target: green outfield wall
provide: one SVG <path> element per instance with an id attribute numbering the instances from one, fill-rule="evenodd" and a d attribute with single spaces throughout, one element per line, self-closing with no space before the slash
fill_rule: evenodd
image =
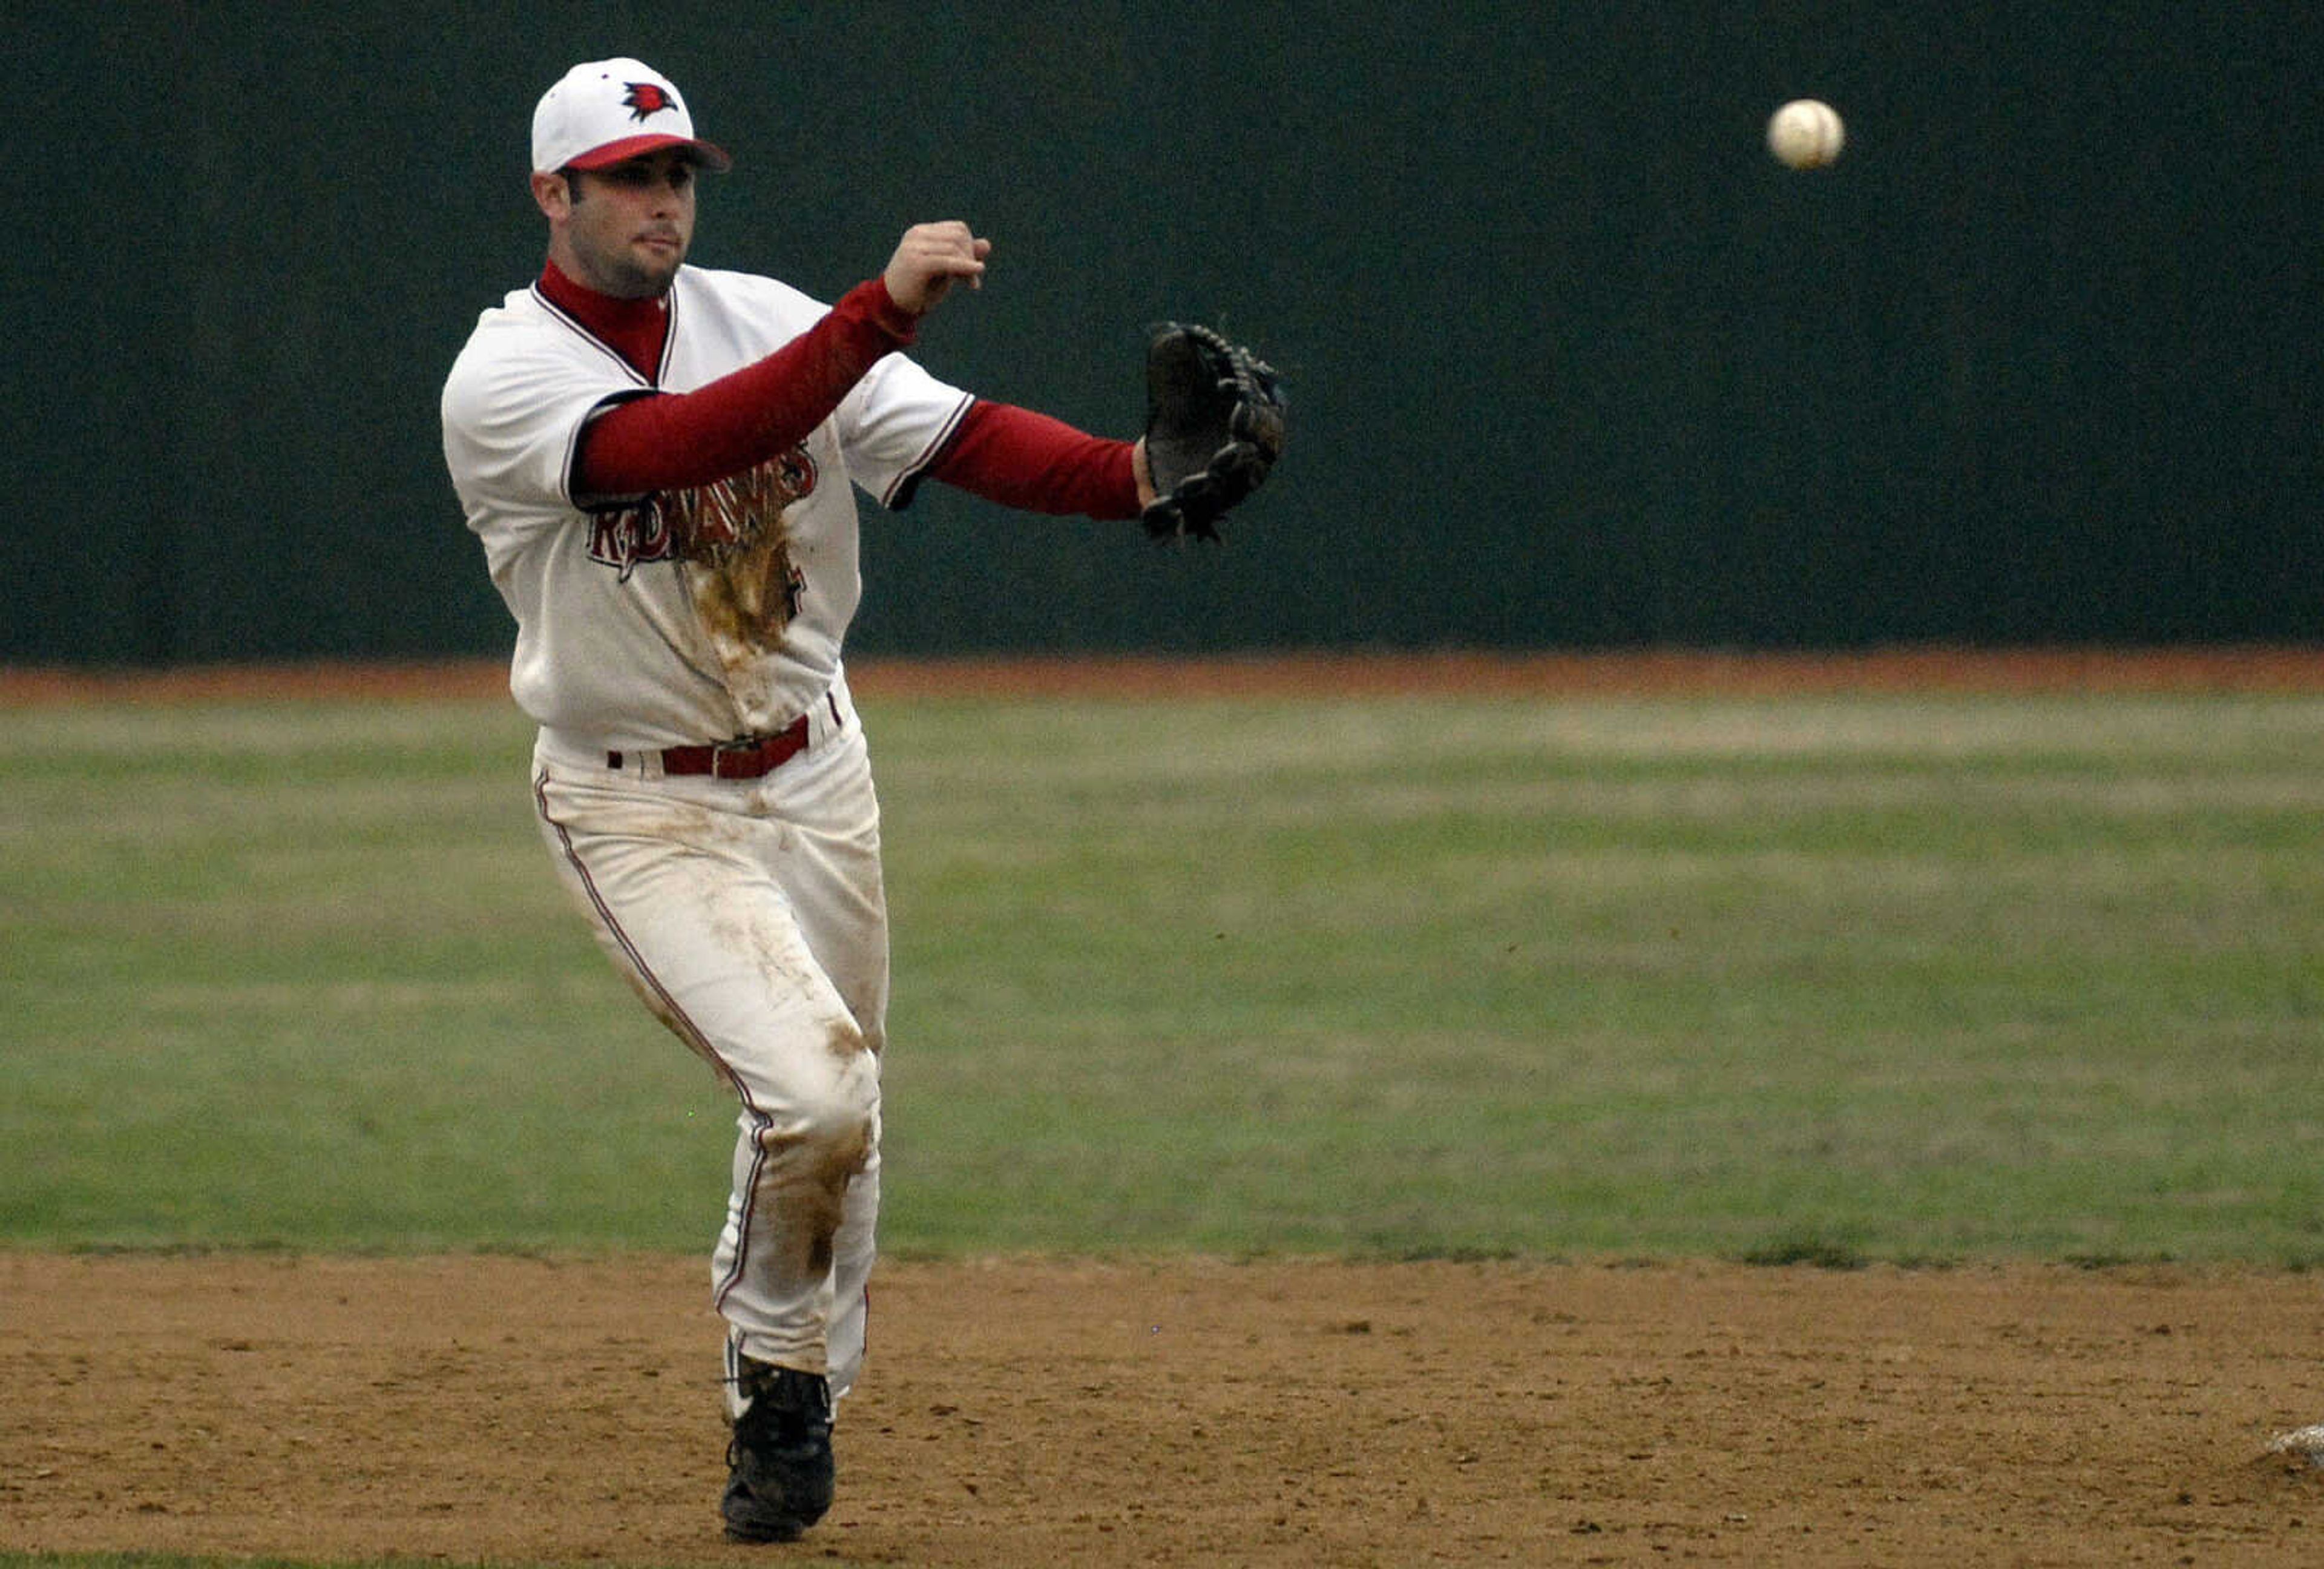
<path id="1" fill-rule="evenodd" d="M 960 385 L 1125 435 L 1143 418 L 1137 358 L 1147 322 L 1191 316 L 1255 341 L 1285 370 L 1295 402 L 1292 451 L 1222 551 L 1154 551 L 1130 527 L 1018 517 L 934 486 L 905 514 L 866 513 L 865 651 L 1015 651 L 2312 640 L 2323 634 L 2324 355 L 2324 9 L 2183 4 L 1153 5 L 12 5 L 6 404 L 18 593 L 0 626 L 0 661 L 117 663 L 497 652 L 510 632 L 440 467 L 436 396 L 476 312 L 537 270 L 542 236 L 523 185 L 531 103 L 573 60 L 634 52 L 672 74 L 737 167 L 705 190 L 697 261 L 773 272 L 827 299 L 878 269 L 908 221 L 964 216 L 997 243 L 990 286 L 929 321 L 918 357 Z M 1766 154 L 1760 127 L 1777 102 L 1807 94 L 1840 107 L 1850 141 L 1835 170 L 1793 174 Z"/>

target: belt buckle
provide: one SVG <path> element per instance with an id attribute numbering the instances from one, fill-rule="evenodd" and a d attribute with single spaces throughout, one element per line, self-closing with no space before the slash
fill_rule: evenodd
<path id="1" fill-rule="evenodd" d="M 711 774 L 714 780 L 747 779 L 761 777 L 766 771 L 763 765 L 765 738 L 753 736 L 738 738 L 713 744 L 711 751 Z M 730 759 L 736 760 L 754 771 L 729 771 L 727 764 Z"/>

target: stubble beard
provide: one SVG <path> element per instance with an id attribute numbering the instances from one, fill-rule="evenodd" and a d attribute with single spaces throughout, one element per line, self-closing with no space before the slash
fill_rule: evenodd
<path id="1" fill-rule="evenodd" d="M 682 250 L 667 262 L 646 263 L 629 255 L 596 258 L 593 269 L 600 274 L 590 282 L 598 291 L 623 299 L 658 298 L 669 292 L 683 258 Z"/>
<path id="2" fill-rule="evenodd" d="M 632 240 L 614 246 L 583 243 L 576 236 L 567 248 L 580 276 L 576 280 L 602 294 L 621 299 L 650 299 L 668 294 L 688 248 L 682 241 L 672 252 L 649 252 Z"/>

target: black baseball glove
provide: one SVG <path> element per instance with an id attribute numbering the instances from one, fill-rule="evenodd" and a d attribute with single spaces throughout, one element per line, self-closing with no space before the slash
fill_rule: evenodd
<path id="1" fill-rule="evenodd" d="M 1157 500 L 1141 513 L 1145 529 L 1156 540 L 1218 539 L 1217 521 L 1264 483 L 1286 440 L 1285 404 L 1276 372 L 1248 350 L 1206 328 L 1173 322 L 1154 328 L 1148 348 L 1148 418 L 1145 435 L 1147 457 Z"/>

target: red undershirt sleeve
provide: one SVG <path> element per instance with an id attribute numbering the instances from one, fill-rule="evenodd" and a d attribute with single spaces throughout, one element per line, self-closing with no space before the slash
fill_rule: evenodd
<path id="1" fill-rule="evenodd" d="M 978 400 L 971 404 L 950 441 L 927 471 L 931 477 L 1008 506 L 1030 512 L 1110 520 L 1137 517 L 1140 511 L 1130 443 L 1091 436 L 1049 416 L 1007 404 Z"/>
<path id="2" fill-rule="evenodd" d="M 772 354 L 688 393 L 644 396 L 619 403 L 593 420 L 583 433 L 573 475 L 576 497 L 625 497 L 713 483 L 753 467 L 794 447 L 831 414 L 861 378 L 885 355 L 915 341 L 916 318 L 896 306 L 877 277 L 850 291 L 816 325 Z"/>

